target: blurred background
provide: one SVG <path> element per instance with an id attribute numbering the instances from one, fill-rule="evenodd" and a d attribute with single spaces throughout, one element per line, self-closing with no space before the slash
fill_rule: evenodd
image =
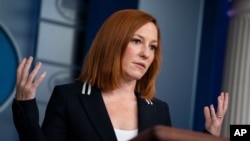
<path id="1" fill-rule="evenodd" d="M 40 115 L 40 122 L 42 122 L 47 102 L 55 85 L 71 82 L 79 73 L 83 59 L 97 31 L 105 19 L 114 12 L 121 9 L 139 9 L 147 12 L 155 16 L 158 20 L 161 30 L 163 50 L 163 62 L 157 82 L 157 97 L 165 101 L 169 104 L 173 126 L 179 128 L 198 131 L 203 131 L 204 125 L 203 107 L 212 104 L 217 105 L 217 97 L 222 90 L 224 66 L 230 17 L 228 13 L 231 8 L 231 1 L 225 0 L 163 0 L 159 1 L 145 0 L 39 0 L 0 0 L 0 65 L 1 69 L 0 80 L 0 141 L 18 141 L 18 136 L 14 126 L 12 118 L 11 103 L 13 99 L 15 91 L 15 80 L 16 68 L 23 57 L 34 56 L 35 62 L 40 61 L 44 64 L 41 71 L 46 71 L 47 75 L 37 91 L 37 101 L 39 105 Z"/>

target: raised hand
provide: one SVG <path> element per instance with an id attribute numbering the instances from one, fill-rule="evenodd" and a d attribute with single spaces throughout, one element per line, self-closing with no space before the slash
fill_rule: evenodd
<path id="1" fill-rule="evenodd" d="M 28 100 L 33 99 L 35 98 L 36 90 L 39 85 L 42 81 L 46 75 L 46 72 L 43 72 L 35 81 L 35 78 L 38 72 L 42 65 L 42 63 L 41 62 L 37 63 L 34 69 L 30 72 L 30 68 L 33 60 L 33 57 L 29 57 L 28 59 L 24 58 L 19 65 L 18 69 L 17 70 L 16 89 L 16 100 Z"/>
<path id="2" fill-rule="evenodd" d="M 210 107 L 206 106 L 204 107 L 205 125 L 206 130 L 212 134 L 212 135 L 216 136 L 220 136 L 222 123 L 223 123 L 224 116 L 226 112 L 228 107 L 229 95 L 230 94 L 226 93 L 222 92 L 218 97 L 217 102 L 218 100 L 218 104 L 217 111 L 215 111 L 215 109 L 213 105 L 210 105 Z"/>

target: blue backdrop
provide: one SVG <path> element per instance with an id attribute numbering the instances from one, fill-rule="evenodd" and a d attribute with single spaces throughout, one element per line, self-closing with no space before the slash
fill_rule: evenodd
<path id="1" fill-rule="evenodd" d="M 193 129 L 201 132 L 204 128 L 204 122 L 203 107 L 207 105 L 214 104 L 215 108 L 217 105 L 217 98 L 221 91 L 223 91 L 221 88 L 223 75 L 224 59 L 226 47 L 227 31 L 228 31 L 229 19 L 227 12 L 231 7 L 231 2 L 227 0 L 206 0 L 205 3 L 202 30 L 202 36 L 201 41 L 199 65 L 196 92 L 195 110 L 194 117 L 194 122 Z"/>

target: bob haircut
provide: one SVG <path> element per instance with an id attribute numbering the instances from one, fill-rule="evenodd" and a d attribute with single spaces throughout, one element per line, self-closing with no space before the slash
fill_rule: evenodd
<path id="1" fill-rule="evenodd" d="M 142 26 L 148 22 L 152 22 L 156 26 L 158 33 L 158 46 L 155 52 L 154 59 L 151 65 L 147 71 L 141 79 L 136 82 L 135 92 L 139 93 L 140 97 L 148 99 L 152 99 L 155 94 L 155 86 L 156 80 L 160 66 L 161 60 L 161 47 L 160 32 L 159 27 L 155 18 L 151 15 L 145 12 L 139 10 L 131 9 L 124 9 L 116 12 L 109 17 L 103 24 L 99 30 L 87 54 L 83 64 L 80 76 L 79 75 L 78 80 L 85 81 L 90 84 L 102 89 L 107 90 L 111 90 L 119 88 L 121 78 L 124 78 L 125 74 L 122 67 L 122 61 L 126 47 L 136 31 Z"/>

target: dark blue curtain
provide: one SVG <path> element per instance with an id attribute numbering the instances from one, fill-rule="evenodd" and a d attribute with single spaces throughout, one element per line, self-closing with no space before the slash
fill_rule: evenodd
<path id="1" fill-rule="evenodd" d="M 116 11 L 123 9 L 137 9 L 138 5 L 138 0 L 89 0 L 87 13 L 87 23 L 86 27 L 85 40 L 83 53 L 83 57 L 84 57 L 90 46 L 97 32 L 102 24 L 110 15 Z"/>
<path id="2" fill-rule="evenodd" d="M 226 0 L 205 0 L 203 18 L 202 33 L 200 51 L 199 62 L 197 83 L 196 94 L 195 108 L 194 112 L 193 129 L 196 131 L 202 131 L 204 128 L 204 123 L 205 121 L 203 111 L 203 107 L 214 103 L 215 109 L 217 106 L 217 97 L 221 91 L 221 87 L 223 76 L 224 58 L 226 49 L 227 35 L 228 28 L 229 22 L 229 18 L 227 14 L 228 10 L 232 7 L 230 1 Z"/>
<path id="3" fill-rule="evenodd" d="M 116 11 L 123 9 L 137 9 L 138 5 L 138 0 L 80 0 L 79 3 L 78 7 L 81 14 L 78 15 L 78 30 L 76 30 L 75 37 L 75 59 L 75 64 L 79 69 L 79 71 L 74 75 L 78 76 L 85 56 L 88 51 L 95 36 L 102 24 L 110 15 Z"/>

